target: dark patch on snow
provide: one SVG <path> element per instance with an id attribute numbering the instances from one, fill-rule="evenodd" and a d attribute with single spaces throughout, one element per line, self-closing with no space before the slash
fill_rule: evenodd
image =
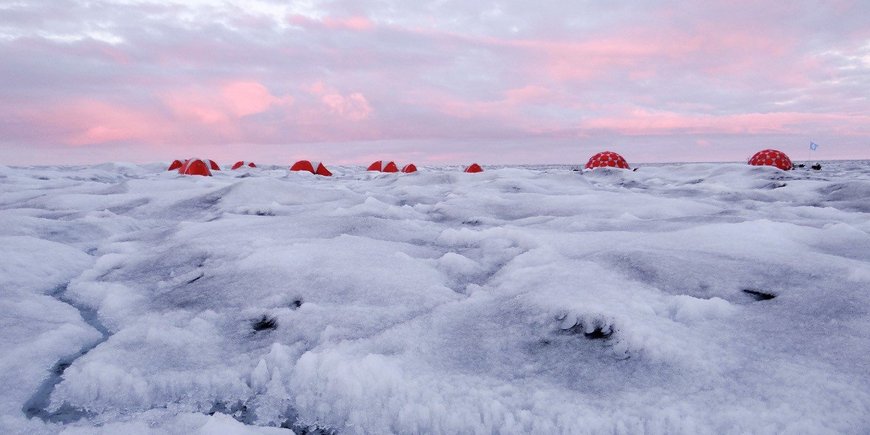
<path id="1" fill-rule="evenodd" d="M 287 417 L 281 422 L 280 427 L 286 429 L 291 429 L 296 435 L 337 435 L 338 431 L 334 429 L 314 423 L 308 424 L 303 422 L 299 419 L 297 411 L 293 408 L 289 407 L 287 414 L 283 417 Z"/>
<path id="2" fill-rule="evenodd" d="M 784 187 L 788 184 L 784 182 L 772 182 L 763 186 L 762 188 L 771 190 L 780 188 Z"/>
<path id="3" fill-rule="evenodd" d="M 336 430 L 329 428 L 322 427 L 317 425 L 307 426 L 301 425 L 297 423 L 292 423 L 288 420 L 281 424 L 280 428 L 291 429 L 296 435 L 337 435 L 338 433 Z"/>
<path id="4" fill-rule="evenodd" d="M 817 163 L 813 165 L 810 167 L 814 170 L 821 170 L 822 167 L 821 164 Z"/>
<path id="5" fill-rule="evenodd" d="M 204 277 L 204 273 L 202 271 L 199 275 L 192 279 L 186 282 L 186 284 L 191 284 L 199 280 Z"/>
<path id="6" fill-rule="evenodd" d="M 609 338 L 614 332 L 612 325 L 605 325 L 596 321 L 594 326 L 590 332 L 588 332 L 585 324 L 581 320 L 574 325 L 568 328 L 564 328 L 560 331 L 565 334 L 576 335 L 583 335 L 586 339 L 595 340 L 601 340 Z"/>
<path id="7" fill-rule="evenodd" d="M 267 330 L 273 330 L 277 328 L 278 324 L 276 318 L 264 315 L 260 318 L 252 321 L 251 322 L 252 329 L 256 332 Z"/>
<path id="8" fill-rule="evenodd" d="M 299 308 L 303 304 L 303 300 L 300 298 L 296 299 L 291 302 L 291 309 L 293 309 L 294 310 Z"/>
<path id="9" fill-rule="evenodd" d="M 747 294 L 753 297 L 757 301 L 761 301 L 774 299 L 777 295 L 775 294 L 755 289 L 743 289 L 742 291 Z"/>
<path id="10" fill-rule="evenodd" d="M 213 415 L 217 413 L 228 415 L 240 422 L 247 425 L 253 425 L 256 420 L 255 410 L 249 407 L 240 401 L 238 401 L 230 405 L 225 402 L 218 402 L 214 403 L 211 409 L 206 413 L 209 415 Z"/>

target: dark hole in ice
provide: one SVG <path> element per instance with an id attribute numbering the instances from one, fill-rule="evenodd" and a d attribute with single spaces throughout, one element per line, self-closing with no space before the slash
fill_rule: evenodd
<path id="1" fill-rule="evenodd" d="M 251 322 L 252 327 L 254 331 L 273 330 L 277 328 L 277 320 L 278 319 L 264 315 L 259 319 L 255 320 Z"/>
<path id="2" fill-rule="evenodd" d="M 610 337 L 613 332 L 613 328 L 607 328 L 606 331 L 604 327 L 597 325 L 594 328 L 591 332 L 586 332 L 586 328 L 582 323 L 578 323 L 578 324 L 563 331 L 567 332 L 566 333 L 578 335 L 582 334 L 586 338 L 591 340 L 606 339 Z"/>
<path id="3" fill-rule="evenodd" d="M 291 302 L 291 309 L 298 309 L 303 304 L 303 300 L 300 298 L 301 299 L 296 299 Z"/>
<path id="4" fill-rule="evenodd" d="M 743 289 L 742 291 L 747 294 L 753 297 L 757 301 L 761 301 L 775 299 L 776 295 L 771 293 L 759 290 L 753 289 Z"/>
<path id="5" fill-rule="evenodd" d="M 584 332 L 584 336 L 588 339 L 605 339 L 609 337 L 613 332 L 605 332 L 600 327 L 595 329 L 589 333 Z"/>

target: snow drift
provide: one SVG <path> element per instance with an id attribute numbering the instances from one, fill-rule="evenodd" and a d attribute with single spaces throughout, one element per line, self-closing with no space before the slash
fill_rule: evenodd
<path id="1" fill-rule="evenodd" d="M 870 427 L 870 376 L 865 359 L 870 343 L 870 206 L 870 173 L 865 162 L 829 162 L 824 171 L 790 170 L 736 164 L 650 165 L 633 172 L 608 169 L 575 173 L 566 167 L 489 168 L 472 177 L 451 168 L 433 168 L 410 177 L 371 177 L 361 168 L 334 167 L 332 178 L 299 176 L 284 169 L 215 172 L 212 177 L 179 177 L 161 165 L 109 164 L 85 167 L 0 168 L 0 346 L 0 428 L 7 433 L 229 432 L 272 433 L 319 431 L 339 433 L 865 433 Z"/>

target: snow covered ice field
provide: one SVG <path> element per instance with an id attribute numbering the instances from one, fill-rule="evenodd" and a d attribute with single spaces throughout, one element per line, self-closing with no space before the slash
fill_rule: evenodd
<path id="1" fill-rule="evenodd" d="M 789 171 L 738 164 L 643 165 L 638 171 L 573 172 L 564 167 L 512 167 L 465 175 L 454 168 L 423 168 L 416 174 L 385 174 L 334 166 L 332 178 L 287 172 L 284 167 L 217 172 L 214 177 L 183 177 L 158 165 L 107 164 L 83 167 L 0 168 L 0 433 L 282 433 L 314 431 L 345 434 L 430 433 L 869 433 L 870 423 L 870 162 L 826 162 L 822 171 Z"/>

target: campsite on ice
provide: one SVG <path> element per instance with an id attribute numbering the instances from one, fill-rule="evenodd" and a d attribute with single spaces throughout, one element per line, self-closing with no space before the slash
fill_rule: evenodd
<path id="1" fill-rule="evenodd" d="M 181 175 L 165 165 L 110 164 L 69 167 L 0 167 L 0 324 L 0 425 L 6 433 L 180 433 L 281 433 L 313 431 L 324 433 L 858 433 L 870 427 L 870 376 L 866 353 L 870 346 L 870 173 L 865 162 L 827 162 L 821 171 L 738 164 L 681 164 L 573 171 L 568 167 L 483 167 L 483 173 L 465 173 L 461 167 L 421 167 L 414 173 L 366 171 L 364 167 L 328 166 L 329 177 L 316 175 L 318 165 L 301 172 L 261 163 L 211 171 L 211 177 Z"/>

